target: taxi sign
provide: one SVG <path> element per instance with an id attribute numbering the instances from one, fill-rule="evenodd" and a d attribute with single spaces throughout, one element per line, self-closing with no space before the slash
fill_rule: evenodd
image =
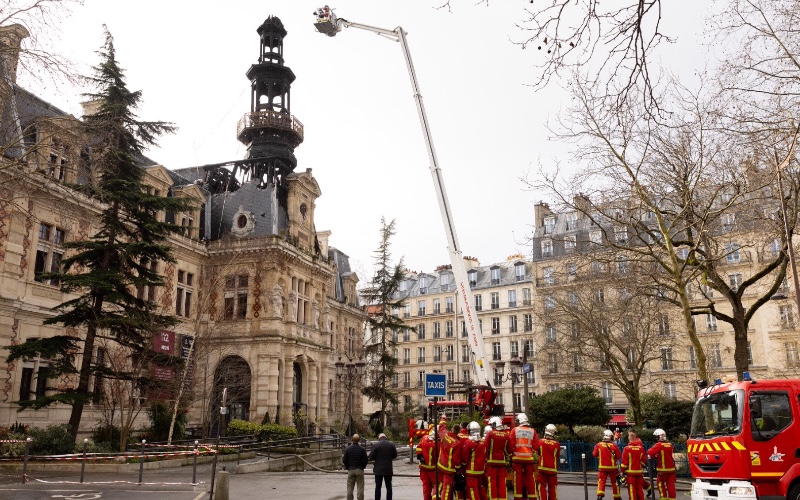
<path id="1" fill-rule="evenodd" d="M 425 391 L 424 395 L 427 397 L 447 397 L 447 385 L 446 374 L 432 373 L 425 373 Z"/>

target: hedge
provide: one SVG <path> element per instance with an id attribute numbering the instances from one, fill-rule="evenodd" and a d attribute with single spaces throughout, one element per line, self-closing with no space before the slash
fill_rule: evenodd
<path id="1" fill-rule="evenodd" d="M 279 441 L 298 437 L 298 433 L 295 428 L 276 424 L 259 424 L 242 420 L 232 420 L 228 425 L 228 436 L 245 435 L 253 435 L 260 441 L 264 442 L 269 441 Z"/>

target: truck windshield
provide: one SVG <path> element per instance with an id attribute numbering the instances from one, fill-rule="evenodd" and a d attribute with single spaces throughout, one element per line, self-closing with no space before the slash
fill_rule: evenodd
<path id="1" fill-rule="evenodd" d="M 710 437 L 722 435 L 736 435 L 741 432 L 744 395 L 744 390 L 735 390 L 726 392 L 715 393 L 698 399 L 694 408 L 691 427 L 691 437 Z"/>

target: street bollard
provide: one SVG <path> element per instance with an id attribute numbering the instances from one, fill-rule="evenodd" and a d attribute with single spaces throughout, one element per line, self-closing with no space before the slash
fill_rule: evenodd
<path id="1" fill-rule="evenodd" d="M 197 484 L 196 476 L 197 474 L 198 445 L 199 441 L 195 440 L 194 445 L 193 471 L 192 482 L 193 486 Z"/>
<path id="2" fill-rule="evenodd" d="M 224 465 L 222 470 L 219 474 L 216 485 L 216 500 L 229 500 L 229 472 L 226 471 Z"/>
<path id="3" fill-rule="evenodd" d="M 583 480 L 584 490 L 585 496 L 585 500 L 589 499 L 588 487 L 587 472 L 587 463 L 586 454 L 582 452 L 581 457 Z"/>
<path id="4" fill-rule="evenodd" d="M 83 444 L 82 460 L 81 464 L 80 483 L 84 483 L 84 477 L 86 461 L 87 451 L 87 447 L 88 439 L 84 439 Z"/>
<path id="5" fill-rule="evenodd" d="M 27 480 L 27 468 L 29 456 L 30 447 L 32 438 L 28 437 L 26 439 L 24 461 L 22 475 L 22 483 L 25 484 Z"/>
<path id="6" fill-rule="evenodd" d="M 240 445 L 238 446 L 237 459 L 237 465 L 241 464 L 240 463 L 241 452 L 242 446 Z"/>
<path id="7" fill-rule="evenodd" d="M 144 438 L 142 441 L 142 445 L 140 453 L 140 460 L 139 477 L 138 484 L 142 485 L 143 479 L 143 469 L 145 453 L 145 447 L 146 441 Z"/>
<path id="8" fill-rule="evenodd" d="M 655 498 L 655 489 L 653 471 L 656 466 L 656 458 L 649 458 L 648 461 L 648 471 L 650 486 L 650 493 L 649 498 Z"/>

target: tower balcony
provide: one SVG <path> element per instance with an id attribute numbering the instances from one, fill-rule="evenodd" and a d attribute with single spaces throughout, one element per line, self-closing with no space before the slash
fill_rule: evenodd
<path id="1" fill-rule="evenodd" d="M 253 136 L 266 129 L 275 129 L 288 132 L 295 147 L 304 141 L 304 125 L 295 117 L 288 113 L 265 110 L 245 114 L 239 121 L 237 125 L 237 136 L 238 140 L 244 143 L 249 143 Z"/>

